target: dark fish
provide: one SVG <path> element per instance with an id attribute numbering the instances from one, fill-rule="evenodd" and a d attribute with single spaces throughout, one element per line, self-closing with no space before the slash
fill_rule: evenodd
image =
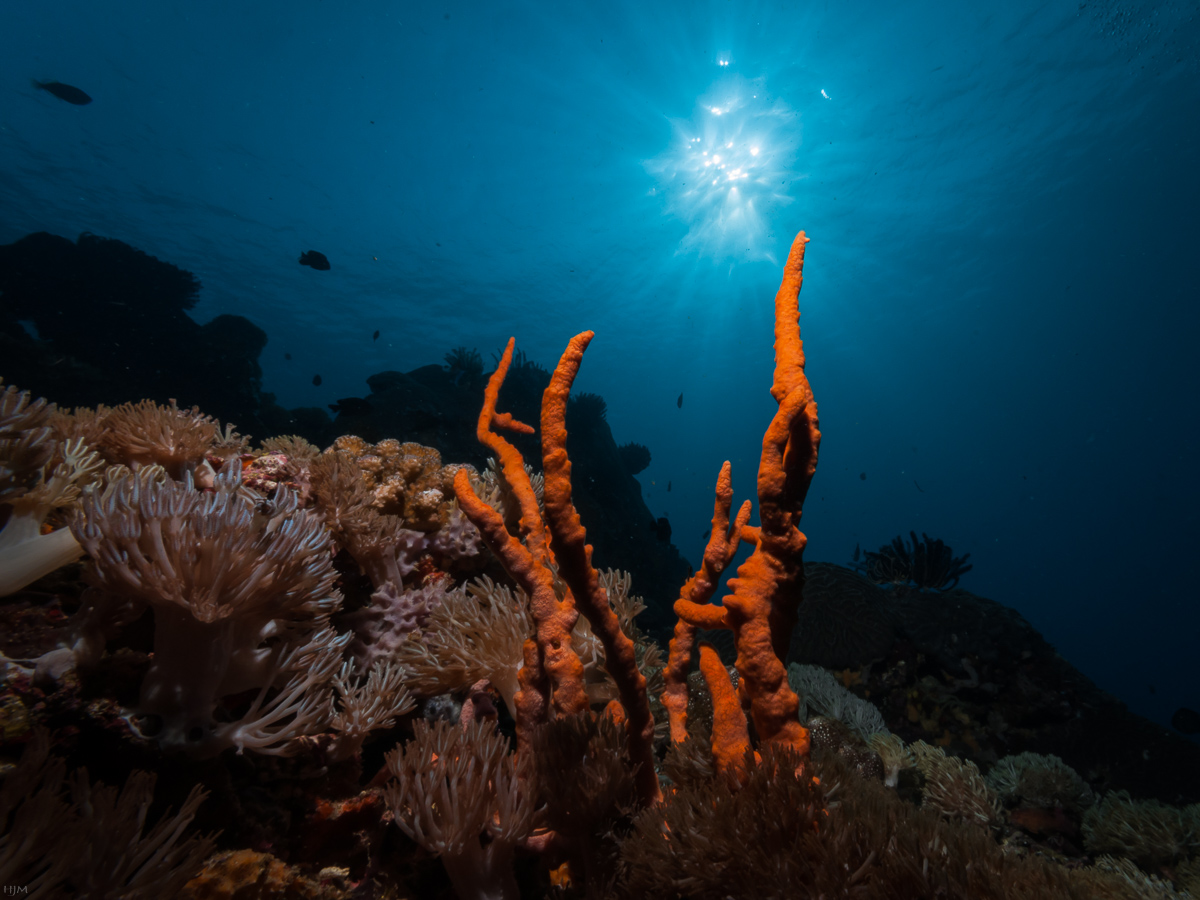
<path id="1" fill-rule="evenodd" d="M 867 477 L 866 472 L 861 472 L 859 477 L 861 478 L 859 479 L 865 481 Z"/>
<path id="2" fill-rule="evenodd" d="M 290 361 L 292 358 L 291 354 L 285 352 L 284 356 L 285 360 L 286 360 Z"/>
<path id="3" fill-rule="evenodd" d="M 76 105 L 86 105 L 92 103 L 92 98 L 79 88 L 56 81 L 40 82 L 34 79 L 31 84 L 36 88 L 47 91 L 63 101 Z"/>
<path id="4" fill-rule="evenodd" d="M 667 518 L 664 516 L 650 523 L 650 528 L 656 535 L 659 541 L 668 542 L 671 536 L 671 527 Z"/>
<path id="5" fill-rule="evenodd" d="M 914 479 L 914 484 L 919 492 L 924 493 L 924 491 L 920 486 L 918 482 Z"/>
<path id="6" fill-rule="evenodd" d="M 312 383 L 315 386 L 321 386 L 322 382 L 322 377 L 318 374 L 313 376 Z"/>
<path id="7" fill-rule="evenodd" d="M 668 484 L 666 489 L 668 493 L 669 492 L 671 491 L 671 487 L 672 483 L 669 479 Z"/>
<path id="8" fill-rule="evenodd" d="M 1190 708 L 1180 707 L 1173 715 L 1171 719 L 1171 723 L 1174 728 L 1185 735 L 1192 735 L 1200 733 L 1200 713 Z"/>
<path id="9" fill-rule="evenodd" d="M 682 407 L 683 399 L 683 393 L 681 393 L 678 398 L 677 401 L 677 407 L 680 408 Z"/>
<path id="10" fill-rule="evenodd" d="M 373 334 L 373 341 L 377 341 L 380 336 L 380 330 L 375 330 Z"/>
<path id="11" fill-rule="evenodd" d="M 330 270 L 331 266 L 326 256 L 318 251 L 311 250 L 301 254 L 299 261 L 301 265 L 309 266 L 316 270 Z"/>
<path id="12" fill-rule="evenodd" d="M 705 531 L 702 536 L 702 540 L 708 541 L 712 531 L 711 527 Z"/>
<path id="13" fill-rule="evenodd" d="M 334 404 L 328 404 L 329 408 L 336 414 L 355 415 L 365 415 L 372 412 L 372 406 L 366 399 L 354 397 L 348 398 L 341 398 Z"/>

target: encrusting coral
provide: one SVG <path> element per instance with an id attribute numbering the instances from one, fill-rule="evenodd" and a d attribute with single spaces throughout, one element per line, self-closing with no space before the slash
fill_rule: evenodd
<path id="1" fill-rule="evenodd" d="M 355 464 L 366 488 L 372 495 L 372 505 L 382 513 L 402 517 L 407 527 L 424 532 L 435 532 L 450 525 L 457 511 L 453 491 L 453 480 L 461 465 L 443 465 L 439 451 L 419 444 L 388 439 L 372 444 L 352 435 L 338 438 L 327 452 L 345 457 Z"/>
<path id="2" fill-rule="evenodd" d="M 453 498 L 447 499 L 440 488 L 424 487 L 421 478 L 406 483 L 412 495 L 403 506 L 404 516 L 384 512 L 390 502 L 373 489 L 372 461 L 384 458 L 365 452 L 368 445 L 351 436 L 307 464 L 315 508 L 322 514 L 336 544 L 352 556 L 378 591 L 391 584 L 391 590 L 399 590 L 423 560 L 460 561 L 476 557 L 482 549 L 476 529 L 462 514 Z M 399 461 L 400 471 L 414 474 L 404 467 L 411 461 L 414 472 L 429 474 L 432 469 L 440 486 L 450 474 L 473 469 L 460 466 L 440 466 L 440 456 L 401 454 L 400 448 L 420 446 L 394 443 L 398 451 L 387 458 Z"/>

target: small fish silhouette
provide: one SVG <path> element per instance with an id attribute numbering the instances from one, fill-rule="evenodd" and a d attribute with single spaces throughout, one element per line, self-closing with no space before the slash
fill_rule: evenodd
<path id="1" fill-rule="evenodd" d="M 313 375 L 312 384 L 315 386 L 321 386 L 322 382 L 322 378 L 320 374 Z"/>
<path id="2" fill-rule="evenodd" d="M 73 86 L 56 81 L 41 82 L 33 79 L 32 83 L 35 88 L 47 91 L 58 98 L 74 105 L 86 105 L 92 103 L 92 98 L 82 90 Z"/>
<path id="3" fill-rule="evenodd" d="M 669 491 L 670 493 L 672 484 L 670 480 L 668 483 L 667 487 L 666 489 L 668 493 Z"/>
<path id="4" fill-rule="evenodd" d="M 285 352 L 284 355 L 285 360 L 286 360 L 290 361 L 292 358 L 291 354 Z"/>
<path id="5" fill-rule="evenodd" d="M 308 266 L 316 270 L 330 270 L 331 266 L 326 256 L 323 253 L 313 250 L 301 253 L 299 260 L 300 265 Z"/>
<path id="6" fill-rule="evenodd" d="M 678 408 L 682 408 L 683 398 L 683 394 L 682 391 L 677 400 L 677 406 Z"/>
<path id="7" fill-rule="evenodd" d="M 380 330 L 375 330 L 373 334 L 373 341 L 377 341 L 380 336 Z"/>

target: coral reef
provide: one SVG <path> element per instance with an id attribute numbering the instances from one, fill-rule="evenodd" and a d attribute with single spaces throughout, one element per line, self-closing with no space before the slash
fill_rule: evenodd
<path id="1" fill-rule="evenodd" d="M 795 240 L 776 301 L 775 413 L 764 436 L 757 480 L 760 526 L 750 526 L 750 500 L 735 509 L 731 465 L 721 466 L 703 564 L 676 592 L 678 617 L 667 661 L 645 631 L 641 576 L 600 566 L 583 526 L 597 520 L 652 548 L 633 480 L 595 399 L 569 399 L 591 332 L 573 337 L 552 374 L 521 357 L 509 341 L 486 385 L 471 456 L 381 437 L 344 436 L 324 452 L 297 435 L 264 439 L 259 447 L 197 410 L 149 401 L 63 413 L 10 387 L 0 399 L 0 562 L 34 560 L 48 539 L 61 543 L 63 568 L 30 567 L 0 609 L 0 872 L 34 896 L 215 897 L 635 897 L 1104 898 L 1178 897 L 1200 879 L 1200 754 L 1184 739 L 1139 721 L 1071 669 L 1018 614 L 952 586 L 968 566 L 930 538 L 889 548 L 892 579 L 907 565 L 903 589 L 885 591 L 858 572 L 801 559 L 807 541 L 798 528 L 820 438 L 798 329 L 804 234 Z M 374 384 L 383 396 L 455 397 L 477 391 L 478 355 L 460 348 L 458 377 L 436 366 Z M 753 548 L 719 603 L 716 592 L 741 543 Z M 629 496 L 588 495 L 593 472 Z M 677 573 L 671 555 L 639 557 L 664 562 L 658 584 Z"/>
<path id="2" fill-rule="evenodd" d="M 691 573 L 688 564 L 670 542 L 644 541 L 643 529 L 629 529 L 629 521 L 648 522 L 654 519 L 645 503 L 638 481 L 627 471 L 607 421 L 584 418 L 577 428 L 573 422 L 568 438 L 568 451 L 576 468 L 574 502 L 588 526 L 597 565 L 631 572 L 648 607 L 641 626 L 657 637 L 668 633 L 675 620 L 670 608 L 680 585 Z M 443 459 L 470 464 L 485 478 L 490 450 L 476 439 L 479 385 L 468 385 L 465 378 L 458 382 L 441 366 L 427 366 L 404 373 L 390 370 L 369 377 L 371 415 L 354 427 L 366 443 L 376 443 L 394 435 L 404 435 L 409 441 L 437 447 Z M 504 385 L 504 405 L 519 421 L 538 421 L 542 393 L 550 381 L 550 373 L 515 350 Z M 528 461 L 538 462 L 541 447 L 535 437 L 514 433 L 507 437 Z"/>

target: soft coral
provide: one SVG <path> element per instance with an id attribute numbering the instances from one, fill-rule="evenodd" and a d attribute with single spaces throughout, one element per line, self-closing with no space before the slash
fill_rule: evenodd
<path id="1" fill-rule="evenodd" d="M 0 510 L 7 509 L 7 517 L 0 532 L 0 596 L 7 596 L 60 567 L 80 559 L 83 551 L 69 530 L 63 528 L 43 534 L 44 523 L 54 510 L 73 505 L 79 496 L 81 484 L 93 477 L 101 465 L 100 458 L 79 439 L 58 442 L 48 422 L 54 408 L 43 399 L 31 400 L 29 392 L 10 386 L 0 394 Z"/>

